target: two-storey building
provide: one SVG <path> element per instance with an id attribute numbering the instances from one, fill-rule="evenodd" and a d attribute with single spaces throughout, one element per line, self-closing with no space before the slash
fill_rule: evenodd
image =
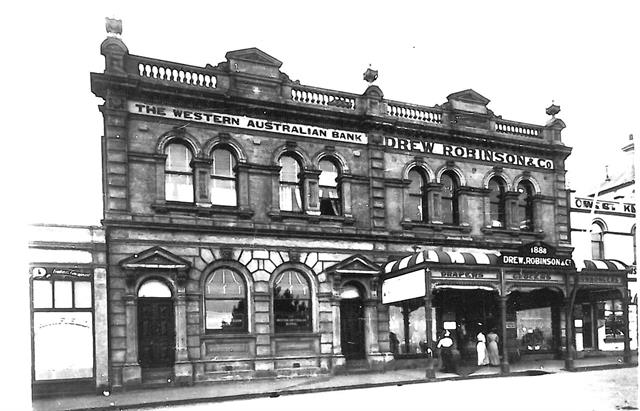
<path id="1" fill-rule="evenodd" d="M 100 47 L 106 63 L 104 72 L 91 74 L 91 90 L 105 102 L 99 107 L 104 117 L 103 151 L 104 227 L 107 246 L 110 382 L 116 387 L 161 381 L 189 384 L 202 381 L 339 372 L 352 366 L 384 369 L 424 356 L 439 330 L 452 329 L 461 348 L 474 344 L 476 332 L 496 330 L 503 337 L 505 361 L 529 349 L 559 356 L 566 335 L 565 306 L 571 301 L 572 271 L 564 161 L 572 151 L 560 141 L 564 123 L 556 117 L 558 106 L 549 107 L 550 121 L 543 126 L 505 120 L 488 109 L 489 100 L 473 90 L 457 91 L 435 108 L 387 100 L 379 87 L 370 84 L 361 95 L 302 85 L 280 70 L 282 62 L 256 48 L 230 51 L 222 63 L 197 67 L 131 54 L 119 36 L 109 36 Z M 401 276 L 413 267 L 430 272 L 428 276 Z M 616 282 L 604 285 L 594 280 L 597 287 L 626 286 Z"/>

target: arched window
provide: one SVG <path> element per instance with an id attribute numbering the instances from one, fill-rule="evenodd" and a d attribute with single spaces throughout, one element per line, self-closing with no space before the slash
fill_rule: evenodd
<path id="1" fill-rule="evenodd" d="M 319 162 L 319 167 L 321 171 L 319 178 L 319 188 L 320 210 L 321 215 L 331 215 L 336 216 L 341 215 L 341 203 L 340 198 L 341 190 L 338 181 L 339 171 L 334 162 L 324 159 Z"/>
<path id="2" fill-rule="evenodd" d="M 405 209 L 409 212 L 408 218 L 414 221 L 420 221 L 427 222 L 427 206 L 426 179 L 424 173 L 417 168 L 414 168 L 409 171 L 408 176 L 410 182 L 408 190 L 407 203 L 408 203 Z"/>
<path id="3" fill-rule="evenodd" d="M 280 206 L 280 210 L 286 211 L 301 212 L 302 208 L 300 173 L 301 169 L 299 162 L 294 158 L 287 155 L 282 155 L 279 160 L 279 165 L 281 166 L 280 175 L 280 189 L 279 194 Z"/>
<path id="4" fill-rule="evenodd" d="M 185 145 L 177 143 L 168 145 L 165 149 L 165 153 L 167 156 L 165 166 L 165 197 L 167 201 L 194 202 L 193 171 L 191 167 L 192 153 Z"/>
<path id="5" fill-rule="evenodd" d="M 503 180 L 498 177 L 492 177 L 488 184 L 489 191 L 489 218 L 491 227 L 496 227 L 498 228 L 505 227 L 505 200 L 504 195 L 506 191 L 506 186 Z"/>
<path id="6" fill-rule="evenodd" d="M 216 205 L 233 206 L 237 206 L 236 181 L 236 177 L 234 169 L 236 164 L 235 156 L 228 150 L 223 148 L 219 148 L 214 150 L 212 154 L 212 164 L 210 184 L 210 189 L 211 203 Z"/>
<path id="7" fill-rule="evenodd" d="M 441 203 L 441 208 L 443 223 L 446 224 L 459 225 L 459 216 L 458 197 L 457 190 L 459 187 L 458 179 L 454 172 L 450 171 L 445 171 L 440 178 L 442 184 Z"/>
<path id="8" fill-rule="evenodd" d="M 205 283 L 205 331 L 210 332 L 247 332 L 247 298 L 245 282 L 240 274 L 228 268 L 219 268 L 212 272 L 207 279 Z"/>
<path id="9" fill-rule="evenodd" d="M 592 259 L 604 259 L 604 244 L 603 240 L 604 230 L 603 226 L 597 222 L 593 222 L 591 226 L 591 237 Z"/>
<path id="10" fill-rule="evenodd" d="M 534 190 L 533 185 L 528 181 L 524 180 L 519 182 L 517 187 L 518 195 L 518 221 L 520 230 L 525 231 L 533 231 L 534 225 L 533 223 L 534 219 L 533 200 Z"/>
<path id="11" fill-rule="evenodd" d="M 274 314 L 275 332 L 283 332 L 312 331 L 311 290 L 308 279 L 302 273 L 292 270 L 288 270 L 279 274 L 275 279 L 273 287 L 273 307 Z"/>

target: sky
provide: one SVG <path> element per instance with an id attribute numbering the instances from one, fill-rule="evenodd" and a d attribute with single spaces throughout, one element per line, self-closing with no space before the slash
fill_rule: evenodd
<path id="1" fill-rule="evenodd" d="M 488 107 L 503 118 L 543 125 L 549 119 L 544 110 L 553 102 L 562 108 L 557 116 L 567 123 L 562 142 L 574 148 L 567 165 L 570 186 L 580 192 L 590 192 L 603 177 L 605 164 L 619 164 L 618 153 L 630 134 L 640 135 L 638 45 L 637 2 L 553 1 L 520 2 L 506 1 L 356 1 L 289 2 L 269 1 L 197 2 L 193 1 L 25 2 L 7 24 L 10 31 L 3 35 L 13 55 L 9 88 L 15 110 L 12 123 L 20 137 L 11 143 L 29 151 L 29 161 L 11 155 L 16 170 L 27 169 L 29 185 L 20 185 L 21 195 L 29 201 L 18 204 L 27 223 L 99 224 L 102 215 L 100 138 L 102 134 L 101 100 L 90 92 L 89 72 L 103 72 L 104 64 L 99 45 L 106 37 L 104 17 L 115 17 L 123 20 L 123 40 L 132 54 L 200 66 L 222 62 L 227 51 L 255 46 L 283 62 L 281 70 L 302 84 L 362 94 L 367 86 L 361 75 L 369 65 L 380 72 L 377 84 L 388 99 L 430 106 L 444 103 L 448 94 L 470 88 L 491 100 Z"/>

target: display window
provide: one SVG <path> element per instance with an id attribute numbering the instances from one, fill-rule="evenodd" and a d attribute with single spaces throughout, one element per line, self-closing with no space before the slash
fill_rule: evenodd
<path id="1" fill-rule="evenodd" d="M 552 312 L 551 307 L 544 307 L 540 308 L 536 308 L 520 310 L 516 312 L 517 341 L 521 352 L 533 352 L 548 351 L 553 349 L 552 316 Z"/>
<path id="2" fill-rule="evenodd" d="M 33 376 L 36 381 L 85 378 L 92 378 L 94 373 L 93 333 L 93 312 L 92 285 L 91 281 L 67 280 L 34 279 L 32 283 L 33 333 Z"/>

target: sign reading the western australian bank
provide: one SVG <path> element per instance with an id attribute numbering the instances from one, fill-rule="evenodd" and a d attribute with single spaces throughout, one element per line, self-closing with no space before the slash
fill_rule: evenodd
<path id="1" fill-rule="evenodd" d="M 247 117 L 203 111 L 189 110 L 167 106 L 154 105 L 130 101 L 127 108 L 130 113 L 140 114 L 199 123 L 214 124 L 251 130 L 273 132 L 299 136 L 341 141 L 359 144 L 367 144 L 367 135 L 363 133 L 305 125 L 272 121 Z"/>
<path id="2" fill-rule="evenodd" d="M 476 148 L 446 144 L 432 141 L 392 137 L 385 136 L 385 147 L 406 151 L 440 155 L 448 157 L 467 159 L 471 159 L 493 163 L 513 165 L 552 170 L 554 167 L 553 161 L 549 159 L 516 154 L 483 148 Z"/>

